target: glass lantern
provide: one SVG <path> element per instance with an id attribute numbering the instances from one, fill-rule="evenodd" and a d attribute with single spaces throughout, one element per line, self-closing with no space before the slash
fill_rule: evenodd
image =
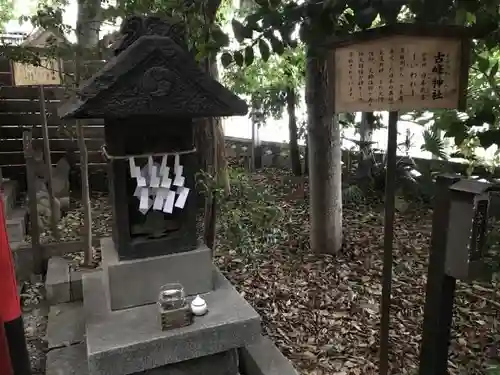
<path id="1" fill-rule="evenodd" d="M 170 283 L 162 286 L 159 293 L 158 300 L 158 304 L 161 310 L 165 311 L 169 311 L 176 310 L 182 308 L 186 305 L 186 300 L 184 288 L 180 283 Z"/>

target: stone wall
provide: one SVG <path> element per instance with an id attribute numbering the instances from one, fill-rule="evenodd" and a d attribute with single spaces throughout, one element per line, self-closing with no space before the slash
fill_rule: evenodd
<path id="1" fill-rule="evenodd" d="M 262 142 L 262 150 L 263 154 L 262 161 L 264 167 L 290 168 L 291 164 L 288 144 L 276 142 Z M 248 166 L 250 162 L 251 148 L 251 139 L 231 137 L 226 137 L 226 156 L 242 166 Z M 440 171 L 444 172 L 465 174 L 468 165 L 459 163 L 442 160 L 430 159 L 413 158 L 420 168 L 433 171 Z M 484 168 L 480 167 L 474 170 L 474 175 L 478 175 L 482 177 L 492 177 L 500 178 L 500 168 L 497 168 L 493 174 Z M 343 149 L 342 155 L 342 159 L 345 164 L 349 160 L 356 160 L 357 156 L 357 152 L 351 152 Z M 304 147 L 301 145 L 301 154 L 304 155 Z M 383 154 L 376 154 L 376 158 L 381 158 Z"/>

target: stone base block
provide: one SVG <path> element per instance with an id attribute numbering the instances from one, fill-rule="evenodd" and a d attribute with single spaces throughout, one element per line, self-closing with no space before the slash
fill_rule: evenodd
<path id="1" fill-rule="evenodd" d="M 82 275 L 84 274 L 96 271 L 96 269 L 86 269 L 80 268 L 75 270 L 74 267 L 70 267 L 70 297 L 71 301 L 83 301 Z"/>
<path id="2" fill-rule="evenodd" d="M 162 332 L 157 305 L 146 305 L 119 311 L 110 311 L 108 305 L 101 271 L 84 275 L 83 280 L 84 306 L 86 317 L 86 335 L 90 375 L 118 375 L 131 374 L 219 353 L 249 345 L 260 336 L 260 318 L 257 313 L 232 286 L 213 265 L 212 272 L 215 276 L 215 289 L 204 296 L 210 311 L 204 316 L 194 318 L 193 325 Z"/>
<path id="3" fill-rule="evenodd" d="M 18 185 L 17 181 L 12 180 L 0 181 L 1 188 L 4 205 L 4 215 L 8 218 L 11 214 L 15 206 L 17 195 Z M 1 175 L 0 178 L 1 180 Z"/>
<path id="4" fill-rule="evenodd" d="M 261 338 L 252 344 L 240 349 L 240 369 L 241 375 L 298 375 L 290 360 L 287 359 L 279 350 L 269 338 L 265 337 L 259 337 Z"/>
<path id="5" fill-rule="evenodd" d="M 160 367 L 155 369 L 134 373 L 134 375 L 238 375 L 238 355 L 236 350 L 231 350 L 225 352 L 184 362 Z M 47 354 L 46 375 L 90 375 L 87 362 L 87 356 L 85 344 L 80 344 L 73 346 L 52 350 Z M 123 373 L 113 372 L 108 375 L 123 375 Z"/>
<path id="6" fill-rule="evenodd" d="M 62 303 L 77 301 L 82 301 L 83 297 L 82 286 L 82 274 L 93 272 L 99 269 L 82 269 L 84 268 L 75 269 L 72 267 L 71 262 L 61 257 L 54 256 L 49 259 L 48 264 L 46 280 L 46 285 L 47 299 L 50 305 L 54 305 Z"/>
<path id="7" fill-rule="evenodd" d="M 86 349 L 85 344 L 76 345 L 52 350 L 48 352 L 46 362 L 46 375 L 89 375 L 87 361 Z"/>
<path id="8" fill-rule="evenodd" d="M 47 299 L 50 305 L 54 305 L 71 301 L 70 294 L 70 275 L 69 262 L 65 259 L 61 257 L 51 257 L 48 262 L 47 272 L 45 286 Z"/>
<path id="9" fill-rule="evenodd" d="M 12 242 L 11 240 L 10 245 L 12 251 L 14 264 L 16 272 L 16 276 L 18 281 L 29 281 L 34 272 L 34 262 L 32 246 L 30 243 L 24 242 Z"/>
<path id="10" fill-rule="evenodd" d="M 118 310 L 155 303 L 161 286 L 168 283 L 180 282 L 183 286 L 187 295 L 203 294 L 213 290 L 214 282 L 211 250 L 204 246 L 192 251 L 142 259 L 120 261 L 111 238 L 101 239 L 102 265 L 108 290 L 111 310 Z"/>
<path id="11" fill-rule="evenodd" d="M 6 227 L 8 235 L 9 242 L 20 242 L 24 240 L 26 233 L 26 210 L 23 208 L 15 208 L 10 214 L 7 218 L 6 223 Z"/>
<path id="12" fill-rule="evenodd" d="M 198 358 L 183 362 L 160 367 L 155 369 L 137 373 L 137 375 L 218 375 L 238 375 L 238 354 L 236 349 L 212 355 Z"/>
<path id="13" fill-rule="evenodd" d="M 83 310 L 83 304 L 80 302 L 73 302 L 60 304 L 50 307 L 48 319 L 47 333 L 46 337 L 49 350 L 72 345 L 79 344 L 84 342 L 85 326 L 85 322 Z"/>

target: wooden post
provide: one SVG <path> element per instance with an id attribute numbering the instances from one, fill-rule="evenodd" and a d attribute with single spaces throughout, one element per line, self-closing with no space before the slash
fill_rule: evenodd
<path id="1" fill-rule="evenodd" d="M 34 265 L 34 272 L 39 275 L 43 273 L 43 257 L 42 248 L 40 245 L 40 229 L 38 223 L 37 201 L 35 183 L 36 179 L 32 143 L 32 135 L 31 131 L 23 131 L 23 148 L 26 164 L 27 186 L 27 190 L 29 203 L 30 227 L 31 242 L 32 246 Z"/>
<path id="2" fill-rule="evenodd" d="M 395 207 L 396 177 L 397 141 L 397 124 L 399 115 L 397 111 L 389 112 L 386 177 L 385 194 L 384 235 L 383 269 L 382 278 L 382 294 L 380 308 L 381 313 L 380 356 L 380 375 L 387 375 L 389 372 L 389 348 L 391 294 L 392 284 L 393 252 L 394 227 Z"/>
<path id="3" fill-rule="evenodd" d="M 49 136 L 47 124 L 46 106 L 44 92 L 44 88 L 41 84 L 39 88 L 40 92 L 39 95 L 41 118 L 42 122 L 41 124 L 43 139 L 43 143 L 44 159 L 46 167 L 47 184 L 47 188 L 49 196 L 51 211 L 51 215 L 50 219 L 52 235 L 57 241 L 60 238 L 58 229 L 57 224 L 56 212 L 57 208 L 56 206 L 53 188 L 52 169 L 52 164 L 50 150 Z"/>
<path id="4" fill-rule="evenodd" d="M 84 220 L 85 220 L 83 228 L 84 260 L 84 264 L 90 267 L 93 263 L 92 231 L 92 221 L 90 201 L 90 190 L 88 176 L 88 151 L 85 143 L 84 132 L 84 123 L 78 119 L 76 127 L 77 127 L 77 138 L 80 155 L 81 181 L 82 185 L 82 201 L 84 205 Z"/>
<path id="5" fill-rule="evenodd" d="M 424 308 L 424 316 L 420 354 L 420 360 L 419 375 L 443 375 L 447 374 L 448 350 L 453 312 L 454 295 L 456 280 L 445 273 L 446 250 L 448 239 L 448 225 L 450 217 L 450 186 L 460 180 L 456 175 L 441 175 L 436 178 L 432 229 L 426 289 L 426 298 Z"/>

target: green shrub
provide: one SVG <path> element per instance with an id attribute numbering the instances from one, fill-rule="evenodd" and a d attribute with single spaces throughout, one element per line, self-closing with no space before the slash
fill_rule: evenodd
<path id="1" fill-rule="evenodd" d="M 223 242 L 235 249 L 247 251 L 253 251 L 276 243 L 282 239 L 283 233 L 279 227 L 279 223 L 283 216 L 283 211 L 267 186 L 252 179 L 252 175 L 240 168 L 229 168 L 229 173 L 231 193 L 229 197 L 225 197 L 221 188 L 215 185 L 212 177 L 206 174 L 201 174 L 198 181 L 205 190 L 212 188 L 216 192 L 216 196 L 220 204 L 217 215 L 218 235 L 224 238 Z"/>

